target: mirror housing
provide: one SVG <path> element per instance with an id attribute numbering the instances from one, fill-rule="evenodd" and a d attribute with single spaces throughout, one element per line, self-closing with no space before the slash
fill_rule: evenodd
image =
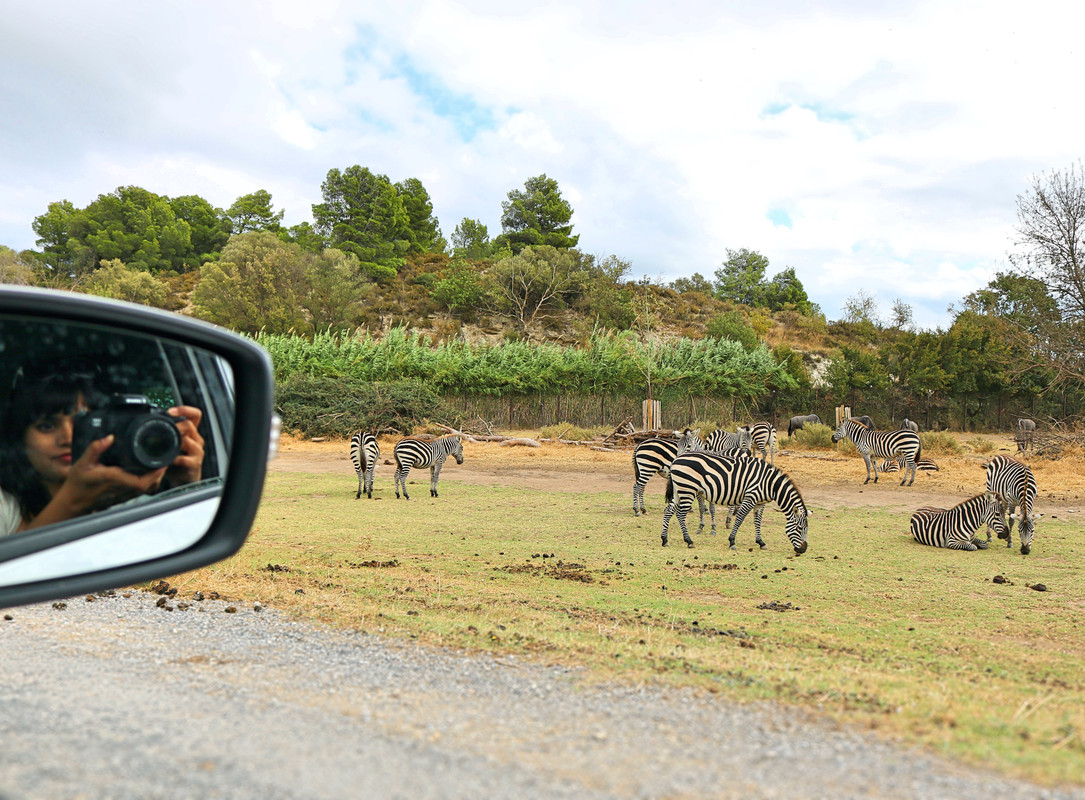
<path id="1" fill-rule="evenodd" d="M 240 549 L 250 529 L 259 505 L 268 460 L 277 442 L 278 427 L 273 411 L 273 381 L 270 357 L 259 345 L 234 333 L 200 321 L 157 309 L 69 292 L 0 285 L 0 314 L 43 323 L 85 325 L 118 338 L 141 337 L 185 348 L 194 348 L 228 366 L 232 379 L 233 401 L 226 412 L 231 416 L 223 462 L 225 472 L 214 485 L 195 488 L 184 497 L 153 499 L 140 510 L 94 514 L 0 539 L 0 571 L 16 574 L 0 587 L 0 608 L 46 601 L 130 585 L 192 570 L 228 557 Z M 186 509 L 199 524 L 192 526 L 189 539 L 159 554 L 123 546 L 125 541 L 137 542 L 152 538 L 159 522 Z M 10 568 L 14 565 L 44 561 L 68 548 L 66 556 L 57 556 L 65 565 L 54 577 L 49 570 Z M 96 558 L 96 541 L 102 543 L 113 535 L 108 558 Z"/>

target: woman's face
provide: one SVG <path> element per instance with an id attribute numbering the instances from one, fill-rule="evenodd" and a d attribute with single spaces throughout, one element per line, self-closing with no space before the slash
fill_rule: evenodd
<path id="1" fill-rule="evenodd" d="M 71 446 L 74 414 L 85 409 L 84 398 L 80 395 L 70 413 L 62 412 L 42 416 L 27 428 L 25 434 L 25 445 L 30 464 L 51 493 L 55 492 L 68 476 L 72 461 Z"/>

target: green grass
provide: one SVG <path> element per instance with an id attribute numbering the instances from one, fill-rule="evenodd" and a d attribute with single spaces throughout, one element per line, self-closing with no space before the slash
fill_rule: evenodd
<path id="1" fill-rule="evenodd" d="M 633 518 L 628 493 L 574 493 L 460 484 L 446 472 L 438 499 L 428 498 L 428 475 L 413 476 L 411 502 L 395 501 L 390 485 L 377 484 L 379 500 L 354 499 L 353 475 L 271 473 L 256 526 L 242 552 L 218 565 L 172 580 L 182 590 L 215 590 L 232 598 L 261 600 L 310 619 L 431 643 L 540 657 L 541 661 L 584 664 L 596 677 L 695 686 L 743 701 L 770 699 L 823 711 L 843 720 L 1005 772 L 1045 782 L 1085 782 L 1085 525 L 1064 519 L 1041 520 L 1030 557 L 996 543 L 987 551 L 963 553 L 917 545 L 908 534 L 908 516 L 867 510 L 825 510 L 813 505 L 807 554 L 796 558 L 784 534 L 783 515 L 765 513 L 765 551 L 754 546 L 752 515 L 739 532 L 737 553 L 727 548 L 727 534 L 695 536 L 696 548 L 685 548 L 675 523 L 669 548 L 661 548 L 662 481 L 649 484 L 647 517 Z"/>

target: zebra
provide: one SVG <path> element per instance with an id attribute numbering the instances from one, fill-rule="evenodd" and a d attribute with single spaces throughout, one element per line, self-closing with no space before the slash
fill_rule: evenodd
<path id="1" fill-rule="evenodd" d="M 870 482 L 872 467 L 874 482 L 878 483 L 878 467 L 871 457 L 892 458 L 903 458 L 905 463 L 904 478 L 899 485 L 912 485 L 915 479 L 917 467 L 916 463 L 920 456 L 922 445 L 918 434 L 909 430 L 885 431 L 881 432 L 868 429 L 865 425 L 849 418 L 842 421 L 831 437 L 831 442 L 836 443 L 845 438 L 852 441 L 863 458 L 867 469 L 867 477 L 863 484 Z M 912 477 L 908 481 L 909 471 Z"/>
<path id="2" fill-rule="evenodd" d="M 916 459 L 916 464 L 917 470 L 930 472 L 941 471 L 936 462 L 929 458 L 924 457 Z M 879 466 L 879 470 L 884 473 L 896 472 L 900 470 L 901 466 L 899 459 L 886 459 Z"/>
<path id="3" fill-rule="evenodd" d="M 1005 527 L 1002 517 L 1002 502 L 996 493 L 987 491 L 962 502 L 949 509 L 922 507 L 912 514 L 910 525 L 910 531 L 915 540 L 921 544 L 958 550 L 971 551 L 988 549 L 988 541 L 981 540 L 976 533 L 978 528 L 985 524 L 999 532 L 999 538 L 1003 538 Z"/>
<path id="4" fill-rule="evenodd" d="M 758 422 L 749 427 L 752 441 L 752 450 L 760 453 L 763 461 L 767 459 L 774 464 L 774 457 L 777 438 L 777 432 L 774 426 L 768 422 Z"/>
<path id="5" fill-rule="evenodd" d="M 463 464 L 463 449 L 462 440 L 457 434 L 430 441 L 408 438 L 401 439 L 394 447 L 393 453 L 395 461 L 395 486 L 397 500 L 400 496 L 400 487 L 402 483 L 402 495 L 404 499 L 409 499 L 407 491 L 407 476 L 412 467 L 429 467 L 431 474 L 430 494 L 434 498 L 438 497 L 437 486 L 440 471 L 446 459 L 450 455 L 455 458 L 457 464 Z"/>
<path id="6" fill-rule="evenodd" d="M 1034 504 L 1037 492 L 1036 481 L 1031 469 L 1024 464 L 1006 456 L 999 455 L 992 458 L 985 465 L 987 490 L 997 494 L 1001 497 L 1009 514 L 1008 521 L 1004 528 L 1004 533 L 999 531 L 998 538 L 1006 538 L 1008 548 L 1012 546 L 1012 529 L 1015 520 L 1019 520 L 1020 551 L 1024 555 L 1029 554 L 1034 533 L 1035 521 L 1043 515 L 1034 513 Z M 987 532 L 987 540 L 991 540 L 990 525 Z M 1018 508 L 1018 512 L 1014 514 L 1014 508 Z"/>
<path id="7" fill-rule="evenodd" d="M 753 442 L 751 428 L 747 426 L 737 428 L 733 433 L 718 429 L 709 434 L 704 441 L 704 449 L 708 451 L 727 455 L 732 451 L 743 449 L 752 450 Z"/>
<path id="8" fill-rule="evenodd" d="M 644 489 L 651 477 L 658 473 L 666 477 L 670 465 L 676 456 L 685 451 L 704 449 L 704 443 L 699 437 L 699 432 L 686 428 L 677 439 L 651 438 L 638 443 L 633 452 L 634 484 L 633 489 L 633 504 L 635 516 L 647 513 L 644 504 Z"/>
<path id="9" fill-rule="evenodd" d="M 374 434 L 367 431 L 358 431 L 352 435 L 350 442 L 350 457 L 359 480 L 356 499 L 360 498 L 363 491 L 372 499 L 373 484 L 375 467 L 380 454 L 379 444 Z"/>
<path id="10" fill-rule="evenodd" d="M 749 512 L 755 510 L 756 543 L 762 548 L 766 547 L 760 532 L 761 515 L 766 504 L 774 501 L 787 517 L 785 532 L 798 556 L 807 550 L 808 512 L 798 488 L 784 472 L 762 460 L 746 457 L 730 457 L 708 452 L 691 452 L 677 457 L 671 465 L 666 494 L 668 504 L 665 510 L 661 537 L 663 546 L 668 544 L 668 529 L 671 516 L 677 514 L 686 546 L 694 546 L 686 525 L 686 517 L 694 497 L 704 496 L 709 502 L 737 506 L 738 510 L 729 539 L 729 546 L 733 550 L 738 529 Z"/>
<path id="11" fill-rule="evenodd" d="M 790 438 L 795 431 L 802 429 L 805 425 L 814 424 L 822 424 L 821 418 L 816 414 L 810 414 L 808 415 L 791 417 L 788 428 L 788 437 Z"/>

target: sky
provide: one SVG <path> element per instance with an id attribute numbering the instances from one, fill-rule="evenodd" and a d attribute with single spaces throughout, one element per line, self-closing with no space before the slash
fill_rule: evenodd
<path id="1" fill-rule="evenodd" d="M 731 250 L 752 249 L 770 260 L 766 279 L 790 266 L 829 320 L 841 319 L 846 301 L 865 291 L 886 321 L 897 300 L 909 306 L 920 329 L 949 328 L 951 307 L 1010 266 L 1018 199 L 1033 178 L 1075 165 L 1082 155 L 1079 45 L 1085 7 L 1063 2 L 885 2 L 881 0 L 726 2 L 720 0 L 528 2 L 405 0 L 395 3 L 265 0 L 164 3 L 69 0 L 5 3 L 0 24 L 0 244 L 18 250 L 36 248 L 32 221 L 61 199 L 81 208 L 121 186 L 135 185 L 169 197 L 196 193 L 222 209 L 251 191 L 268 190 L 288 226 L 309 220 L 328 170 L 358 164 L 395 182 L 416 177 L 426 186 L 446 240 L 465 217 L 481 221 L 493 237 L 500 233 L 501 202 L 535 175 L 553 177 L 570 205 L 581 251 L 628 260 L 632 279 L 665 283 L 697 273 L 711 281 Z"/>

